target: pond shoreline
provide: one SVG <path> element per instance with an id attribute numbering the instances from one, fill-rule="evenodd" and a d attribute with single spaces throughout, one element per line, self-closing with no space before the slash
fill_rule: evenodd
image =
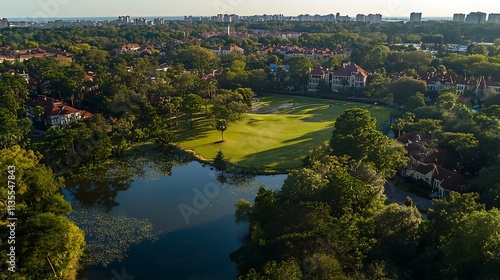
<path id="1" fill-rule="evenodd" d="M 159 146 L 154 140 L 150 139 L 149 141 L 145 141 L 138 143 L 134 143 L 124 154 L 124 156 L 134 156 L 146 153 L 156 153 L 160 151 L 172 155 L 181 157 L 186 159 L 189 161 L 196 161 L 204 164 L 213 165 L 213 159 L 207 159 L 193 150 L 178 144 L 172 144 L 170 148 L 167 150 Z M 266 175 L 287 175 L 292 169 L 275 169 L 264 167 L 257 167 L 238 164 L 233 162 L 229 158 L 229 165 L 227 173 L 237 173 L 245 175 L 265 176 Z M 112 157 L 111 160 L 115 157 Z"/>

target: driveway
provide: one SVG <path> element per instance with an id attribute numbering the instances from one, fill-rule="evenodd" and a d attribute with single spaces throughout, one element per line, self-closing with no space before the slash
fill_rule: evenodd
<path id="1" fill-rule="evenodd" d="M 413 200 L 414 204 L 419 205 L 423 208 L 430 208 L 432 205 L 432 200 L 425 198 L 420 197 L 400 189 L 396 187 L 391 183 L 393 182 L 386 182 L 385 187 L 385 193 L 389 201 L 394 202 L 401 204 L 405 203 L 406 199 L 407 195 L 408 196 Z"/>

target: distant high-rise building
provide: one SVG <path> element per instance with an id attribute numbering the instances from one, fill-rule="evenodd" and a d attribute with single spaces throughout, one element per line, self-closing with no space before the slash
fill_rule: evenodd
<path id="1" fill-rule="evenodd" d="M 366 15 L 362 14 L 358 14 L 356 17 L 356 21 L 359 22 L 365 22 L 366 20 Z"/>
<path id="2" fill-rule="evenodd" d="M 154 25 L 163 25 L 165 23 L 163 18 L 155 18 L 153 22 L 154 22 Z"/>
<path id="3" fill-rule="evenodd" d="M 491 23 L 500 23 L 500 14 L 496 13 L 498 14 L 490 13 L 488 17 L 488 22 Z"/>
<path id="4" fill-rule="evenodd" d="M 228 25 L 226 31 L 226 35 L 230 35 L 230 25 Z"/>
<path id="5" fill-rule="evenodd" d="M 370 14 L 366 17 L 366 21 L 372 23 L 381 23 L 382 19 L 382 15 L 380 14 Z"/>
<path id="6" fill-rule="evenodd" d="M 119 16 L 116 22 L 119 24 L 124 24 L 124 25 L 132 23 L 131 17 L 127 15 L 128 16 Z"/>
<path id="7" fill-rule="evenodd" d="M 467 23 L 478 24 L 484 24 L 486 21 L 486 13 L 480 12 L 471 12 L 471 13 L 467 15 L 465 22 Z"/>
<path id="8" fill-rule="evenodd" d="M 134 21 L 135 25 L 137 25 L 142 26 L 147 25 L 148 22 L 147 19 L 143 18 L 135 18 Z"/>
<path id="9" fill-rule="evenodd" d="M 410 22 L 421 22 L 422 18 L 422 13 L 420 13 L 412 12 L 410 15 Z"/>
<path id="10" fill-rule="evenodd" d="M 459 14 L 454 14 L 453 17 L 453 21 L 456 22 L 465 22 L 465 19 L 466 15 L 462 13 L 457 13 Z"/>
<path id="11" fill-rule="evenodd" d="M 10 26 L 9 23 L 9 21 L 5 18 L 1 19 L 0 20 L 0 28 L 6 28 Z"/>
<path id="12" fill-rule="evenodd" d="M 348 15 L 344 16 L 341 16 L 340 13 L 337 13 L 336 16 L 336 21 L 350 21 L 350 17 Z"/>

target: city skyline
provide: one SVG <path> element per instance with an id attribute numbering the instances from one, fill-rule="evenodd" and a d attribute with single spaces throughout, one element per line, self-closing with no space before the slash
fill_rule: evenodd
<path id="1" fill-rule="evenodd" d="M 224 13 L 244 15 L 273 14 L 295 15 L 304 14 L 327 14 L 339 12 L 344 15 L 354 17 L 358 14 L 381 13 L 385 18 L 396 17 L 409 17 L 411 12 L 421 12 L 423 18 L 436 17 L 451 17 L 456 13 L 467 13 L 481 11 L 488 14 L 500 12 L 500 10 L 492 10 L 491 2 L 487 0 L 479 0 L 472 2 L 459 3 L 449 0 L 445 0 L 438 2 L 430 0 L 423 0 L 415 3 L 399 0 L 359 0 L 355 6 L 347 2 L 341 3 L 333 3 L 328 0 L 317 0 L 313 8 L 301 1 L 288 1 L 280 0 L 271 2 L 263 0 L 246 1 L 240 0 L 186 0 L 179 2 L 160 0 L 137 1 L 125 0 L 113 0 L 105 1 L 89 0 L 85 1 L 61 0 L 26 0 L 16 1 L 0 2 L 0 18 L 40 18 L 77 17 L 109 17 L 122 15 L 141 16 L 183 16 L 187 15 L 200 16 L 209 16 Z"/>

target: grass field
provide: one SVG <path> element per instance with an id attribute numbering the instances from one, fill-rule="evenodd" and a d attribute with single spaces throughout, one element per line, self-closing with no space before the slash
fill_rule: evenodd
<path id="1" fill-rule="evenodd" d="M 258 102 L 254 102 L 252 111 L 243 117 L 241 121 L 229 125 L 228 129 L 224 134 L 225 142 L 221 142 L 221 133 L 213 128 L 213 124 L 205 120 L 196 122 L 193 130 L 187 129 L 181 131 L 178 135 L 179 144 L 184 147 L 193 150 L 205 158 L 212 159 L 216 154 L 221 149 L 225 156 L 233 162 L 238 164 L 263 168 L 282 170 L 300 166 L 302 158 L 307 155 L 308 151 L 318 146 L 331 138 L 334 123 L 335 119 L 347 109 L 353 107 L 360 107 L 368 109 L 377 120 L 377 125 L 381 126 L 388 121 L 392 109 L 383 107 L 377 106 L 303 97 L 262 94 Z"/>

